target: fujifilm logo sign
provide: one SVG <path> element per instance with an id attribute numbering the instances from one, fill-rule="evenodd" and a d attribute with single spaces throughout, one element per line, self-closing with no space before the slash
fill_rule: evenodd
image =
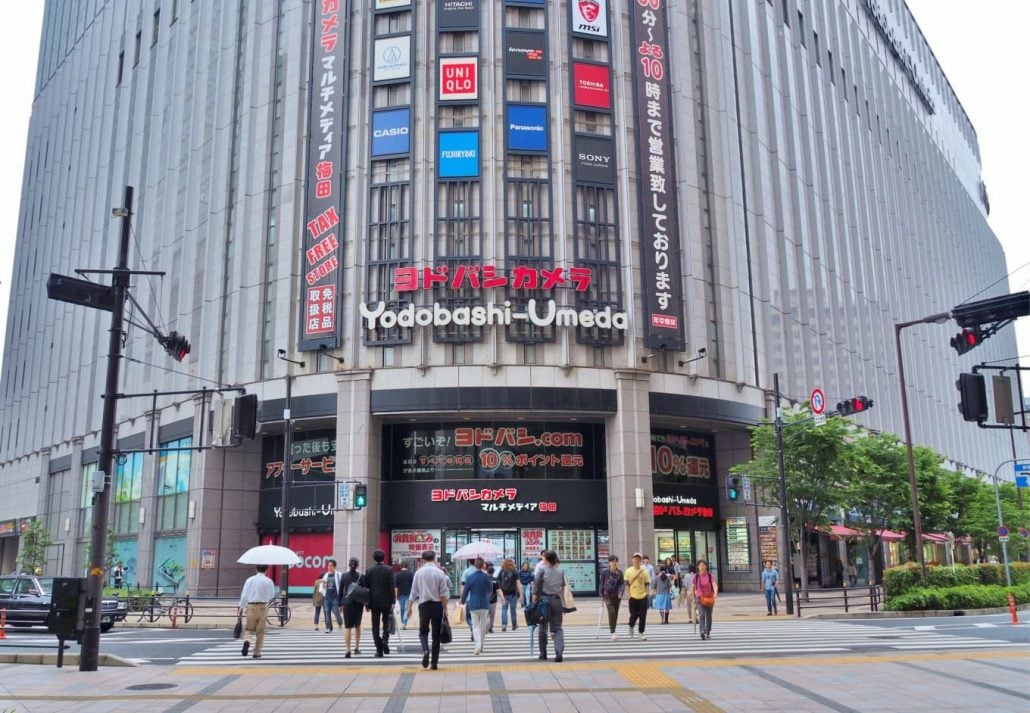
<path id="1" fill-rule="evenodd" d="M 399 310 L 387 310 L 385 302 L 381 301 L 372 306 L 361 303 L 359 307 L 361 317 L 367 329 L 424 326 L 442 327 L 452 324 L 463 326 L 487 326 L 492 325 L 509 326 L 520 321 L 527 322 L 539 327 L 593 327 L 624 331 L 628 329 L 628 314 L 624 311 L 613 311 L 609 305 L 602 310 L 578 310 L 567 307 L 558 307 L 554 299 L 540 303 L 530 298 L 525 312 L 512 311 L 510 300 L 499 303 L 491 301 L 479 306 L 448 308 L 437 302 L 430 306 L 416 307 L 413 303 Z"/>
<path id="2" fill-rule="evenodd" d="M 393 127 L 395 128 L 378 129 L 373 132 L 373 137 L 377 138 L 404 136 L 408 135 L 409 131 L 408 127 Z"/>

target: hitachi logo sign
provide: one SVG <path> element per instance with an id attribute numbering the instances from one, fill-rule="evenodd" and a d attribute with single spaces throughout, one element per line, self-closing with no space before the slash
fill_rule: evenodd
<path id="1" fill-rule="evenodd" d="M 381 129 L 374 130 L 373 135 L 374 138 L 378 138 L 402 136 L 408 135 L 409 131 L 408 127 L 397 127 L 393 128 Z"/>

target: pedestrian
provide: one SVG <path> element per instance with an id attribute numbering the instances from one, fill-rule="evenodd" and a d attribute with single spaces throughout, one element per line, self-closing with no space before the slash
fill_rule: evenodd
<path id="1" fill-rule="evenodd" d="M 543 599 L 547 601 L 547 615 L 538 622 L 539 648 L 539 660 L 547 660 L 547 637 L 549 629 L 554 641 L 554 661 L 559 663 L 563 661 L 564 645 L 563 620 L 563 592 L 566 584 L 565 573 L 560 569 L 557 553 L 553 550 L 545 550 L 542 554 L 544 564 L 535 575 L 534 592 L 534 603 Z"/>
<path id="2" fill-rule="evenodd" d="M 118 562 L 115 566 L 112 572 L 114 583 L 114 587 L 117 589 L 121 589 L 123 585 L 124 572 L 124 568 L 121 562 Z"/>
<path id="3" fill-rule="evenodd" d="M 839 559 L 834 562 L 833 566 L 834 582 L 833 586 L 836 588 L 840 588 L 844 586 L 844 565 Z"/>
<path id="4" fill-rule="evenodd" d="M 625 589 L 625 582 L 623 572 L 618 566 L 618 557 L 610 555 L 608 559 L 608 568 L 602 572 L 599 593 L 607 612 L 611 640 L 616 641 L 618 637 L 616 632 L 617 622 L 621 602 Z"/>
<path id="5" fill-rule="evenodd" d="M 312 603 L 314 610 L 314 627 L 315 631 L 319 631 L 319 620 L 323 610 L 325 597 L 324 590 L 325 583 L 323 578 L 319 577 L 313 584 Z"/>
<path id="6" fill-rule="evenodd" d="M 322 577 L 324 594 L 323 606 L 324 614 L 325 634 L 333 632 L 333 620 L 335 617 L 337 627 L 342 627 L 343 623 L 340 608 L 342 596 L 345 592 L 343 581 L 343 573 L 337 569 L 337 560 L 329 559 L 327 563 L 327 571 Z"/>
<path id="7" fill-rule="evenodd" d="M 648 598 L 650 590 L 650 581 L 647 569 L 642 566 L 642 555 L 635 552 L 632 558 L 632 566 L 625 571 L 624 577 L 628 586 L 629 598 L 629 638 L 634 638 L 634 626 L 639 625 L 639 638 L 646 640 L 645 630 L 648 605 Z"/>
<path id="8" fill-rule="evenodd" d="M 700 631 L 701 640 L 710 639 L 711 634 L 712 616 L 713 610 L 718 593 L 718 588 L 714 578 L 709 571 L 706 560 L 698 560 L 697 565 L 697 573 L 694 578 L 693 587 L 698 606 Z"/>
<path id="9" fill-rule="evenodd" d="M 261 658 L 267 621 L 268 604 L 276 597 L 276 586 L 266 575 L 267 565 L 257 565 L 255 574 L 248 578 L 243 587 L 239 602 L 238 615 L 245 616 L 245 624 L 241 654 L 246 657 L 250 649 L 250 635 L 255 633 L 254 659 Z"/>
<path id="10" fill-rule="evenodd" d="M 422 553 L 423 565 L 414 573 L 406 618 L 410 618 L 412 608 L 417 601 L 419 608 L 419 637 L 423 655 L 421 664 L 424 669 L 430 666 L 430 655 L 432 670 L 437 670 L 440 648 L 440 632 L 450 590 L 450 579 L 440 567 L 434 565 L 436 554 L 432 549 Z M 430 650 L 429 636 L 432 631 L 432 646 Z"/>
<path id="11" fill-rule="evenodd" d="M 494 625 L 497 607 L 499 601 L 503 601 L 503 595 L 501 595 L 499 588 L 499 584 L 495 575 L 495 567 L 491 564 L 487 566 L 486 571 L 491 578 L 492 590 L 489 602 L 489 609 L 487 633 L 493 634 L 494 629 Z"/>
<path id="12" fill-rule="evenodd" d="M 642 559 L 643 567 L 647 571 L 650 584 L 650 588 L 648 592 L 648 604 L 653 607 L 653 603 L 654 587 L 656 579 L 656 574 L 654 566 L 651 563 L 648 555 L 643 555 Z"/>
<path id="13" fill-rule="evenodd" d="M 530 603 L 534 579 L 534 573 L 532 572 L 528 561 L 524 561 L 519 572 L 519 579 L 522 590 L 522 603 L 523 607 L 527 607 Z"/>
<path id="14" fill-rule="evenodd" d="M 385 564 L 385 552 L 379 548 L 373 551 L 374 566 L 368 569 L 364 576 L 364 584 L 369 590 L 369 600 L 366 608 L 371 614 L 372 636 L 376 650 L 375 657 L 380 659 L 389 653 L 390 620 L 392 616 L 396 587 L 395 576 L 391 567 Z"/>
<path id="15" fill-rule="evenodd" d="M 462 572 L 458 594 L 459 594 L 459 600 L 463 602 L 464 600 L 462 597 L 467 578 L 479 570 L 475 565 L 475 560 L 469 560 L 466 569 Z M 472 631 L 473 627 L 471 616 L 467 608 L 464 613 L 464 617 L 470 632 L 470 640 L 475 641 L 474 634 Z"/>
<path id="16" fill-rule="evenodd" d="M 402 563 L 400 570 L 395 577 L 396 590 L 395 594 L 400 612 L 402 628 L 407 629 L 408 616 L 407 607 L 410 596 L 414 574 L 409 569 L 405 563 Z"/>
<path id="17" fill-rule="evenodd" d="M 360 633 L 365 603 L 358 601 L 351 596 L 351 585 L 361 585 L 362 578 L 358 571 L 359 562 L 357 558 L 350 558 L 348 565 L 348 571 L 341 576 L 341 600 L 340 607 L 343 617 L 345 652 L 345 658 L 351 658 L 351 642 L 353 637 L 354 647 L 353 652 L 355 656 L 360 655 Z"/>
<path id="18" fill-rule="evenodd" d="M 681 596 L 685 596 L 688 609 L 688 618 L 690 624 L 697 624 L 697 604 L 693 586 L 697 571 L 696 565 L 692 564 L 688 564 L 685 570 L 683 584 L 681 588 Z"/>
<path id="19" fill-rule="evenodd" d="M 664 564 L 659 569 L 655 585 L 654 606 L 659 613 L 661 624 L 668 624 L 672 601 L 671 593 L 673 584 L 673 575 Z"/>
<path id="20" fill-rule="evenodd" d="M 489 600 L 494 586 L 492 580 L 486 570 L 485 563 L 481 558 L 477 558 L 474 563 L 476 570 L 466 577 L 460 601 L 466 608 L 467 615 L 470 619 L 474 644 L 474 655 L 479 655 L 483 650 L 488 621 L 490 605 Z"/>
<path id="21" fill-rule="evenodd" d="M 765 596 L 767 607 L 767 616 L 772 616 L 778 612 L 776 597 L 779 575 L 777 570 L 774 566 L 772 560 L 766 561 L 766 568 L 762 571 L 761 578 L 762 587 Z"/>
<path id="22" fill-rule="evenodd" d="M 849 583 L 849 586 L 854 587 L 857 585 L 858 575 L 857 570 L 853 562 L 849 562 L 847 569 L 847 575 Z"/>
<path id="23" fill-rule="evenodd" d="M 679 582 L 677 574 L 677 569 L 676 565 L 671 557 L 667 557 L 663 563 L 663 565 L 671 581 L 671 585 L 670 589 L 671 597 L 670 606 L 675 603 L 678 597 L 678 592 Z"/>
<path id="24" fill-rule="evenodd" d="M 507 624 L 510 612 L 512 631 L 518 629 L 517 614 L 517 602 L 521 599 L 520 592 L 522 586 L 515 568 L 514 561 L 510 558 L 506 558 L 502 563 L 498 578 L 498 583 L 503 600 L 501 612 L 502 626 L 502 632 L 507 631 Z"/>

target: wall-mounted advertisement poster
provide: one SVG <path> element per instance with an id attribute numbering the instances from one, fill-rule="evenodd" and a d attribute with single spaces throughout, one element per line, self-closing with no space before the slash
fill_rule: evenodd
<path id="1" fill-rule="evenodd" d="M 469 101 L 478 99 L 478 57 L 445 57 L 439 59 L 439 97 L 441 101 Z"/>
<path id="2" fill-rule="evenodd" d="M 574 168 L 577 181 L 610 185 L 615 183 L 614 141 L 610 138 L 594 136 L 577 135 L 574 140 Z"/>
<path id="3" fill-rule="evenodd" d="M 607 0 L 570 0 L 569 5 L 572 13 L 571 28 L 572 33 L 600 38 L 608 37 L 607 12 Z"/>
<path id="4" fill-rule="evenodd" d="M 457 132 L 445 132 L 439 134 L 439 149 L 438 174 L 440 178 L 462 178 L 479 176 L 479 131 L 459 131 Z"/>
<path id="5" fill-rule="evenodd" d="M 378 82 L 388 81 L 407 80 L 410 76 L 411 52 L 411 35 L 406 35 L 376 39 L 374 45 L 374 58 L 373 81 Z"/>
<path id="6" fill-rule="evenodd" d="M 574 62 L 573 67 L 573 81 L 574 103 L 579 106 L 605 110 L 611 110 L 611 87 L 610 68 L 604 65 L 580 62 Z"/>
<path id="7" fill-rule="evenodd" d="M 545 36 L 542 31 L 509 29 L 505 34 L 506 60 L 506 73 L 508 77 L 522 77 L 534 79 L 546 77 L 547 65 L 545 50 Z"/>
<path id="8" fill-rule="evenodd" d="M 437 14 L 437 29 L 448 31 L 463 30 L 475 30 L 479 28 L 480 20 L 480 0 L 437 0 L 436 10 Z"/>
<path id="9" fill-rule="evenodd" d="M 526 152 L 546 152 L 548 144 L 547 119 L 547 110 L 546 106 L 512 104 L 507 107 L 507 121 L 508 125 L 507 142 L 509 151 Z"/>
<path id="10" fill-rule="evenodd" d="M 404 108 L 391 110 L 374 112 L 372 116 L 372 142 L 371 153 L 373 157 L 400 155 L 409 153 L 410 147 L 410 108 Z"/>

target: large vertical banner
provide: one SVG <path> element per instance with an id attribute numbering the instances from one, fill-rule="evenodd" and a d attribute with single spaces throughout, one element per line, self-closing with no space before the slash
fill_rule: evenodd
<path id="1" fill-rule="evenodd" d="M 669 0 L 631 0 L 632 74 L 636 115 L 636 131 L 640 201 L 641 288 L 643 297 L 644 343 L 649 348 L 682 351 L 686 349 L 683 315 L 682 284 L 675 167 L 672 140 L 672 111 L 670 95 L 668 29 L 666 8 Z"/>
<path id="2" fill-rule="evenodd" d="M 323 344 L 331 348 L 339 345 L 339 323 L 337 315 L 342 277 L 341 269 L 344 220 L 345 216 L 343 179 L 346 157 L 347 92 L 350 0 L 314 0 L 313 30 L 306 179 L 306 192 L 304 216 L 302 310 L 298 348 L 303 351 L 319 349 Z"/>

